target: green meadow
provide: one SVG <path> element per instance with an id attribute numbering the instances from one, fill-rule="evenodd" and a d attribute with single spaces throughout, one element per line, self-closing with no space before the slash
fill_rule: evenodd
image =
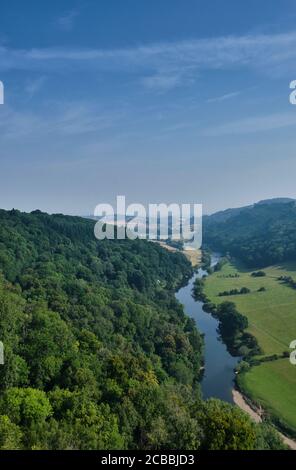
<path id="1" fill-rule="evenodd" d="M 223 266 L 221 270 L 212 274 L 206 279 L 204 291 L 207 297 L 216 304 L 226 301 L 230 301 L 235 303 L 238 311 L 248 317 L 249 324 L 248 331 L 255 336 L 263 352 L 261 358 L 290 351 L 289 346 L 292 340 L 296 339 L 296 290 L 278 281 L 278 276 L 290 276 L 296 280 L 296 263 L 288 263 L 267 267 L 262 270 L 267 274 L 263 277 L 251 277 L 251 273 L 257 270 L 249 270 L 238 264 L 228 263 Z M 283 421 L 289 426 L 296 430 L 296 366 L 290 365 L 289 358 L 267 362 L 262 362 L 259 366 L 255 366 L 241 376 L 239 382 L 250 397 L 259 402 L 275 416 Z M 219 293 L 233 289 L 239 289 L 243 287 L 250 289 L 251 293 L 236 295 L 219 296 Z M 257 291 L 264 287 L 264 292 Z"/>
<path id="2" fill-rule="evenodd" d="M 296 338 L 296 290 L 278 281 L 278 276 L 292 276 L 296 279 L 296 263 L 289 263 L 277 266 L 272 266 L 264 269 L 266 277 L 252 277 L 251 274 L 254 270 L 247 270 L 240 266 L 228 263 L 224 265 L 221 271 L 216 272 L 207 278 L 205 285 L 205 293 L 208 298 L 216 304 L 226 301 L 231 301 L 235 303 L 239 312 L 247 316 L 249 321 L 249 326 L 248 331 L 256 337 L 264 355 L 280 354 L 289 350 L 289 346 L 291 341 Z M 247 294 L 225 296 L 221 297 L 217 295 L 221 292 L 243 287 L 247 287 L 251 292 Z M 266 289 L 264 292 L 257 292 L 262 286 Z M 236 274 L 240 277 L 228 277 Z"/>
<path id="3" fill-rule="evenodd" d="M 263 363 L 258 366 L 252 367 L 248 373 L 240 375 L 240 385 L 246 391 L 247 395 L 255 401 L 261 404 L 263 408 L 268 410 L 279 420 L 283 421 L 291 428 L 296 429 L 296 402 L 295 398 L 296 386 L 296 366 L 290 364 L 289 360 L 285 358 Z"/>

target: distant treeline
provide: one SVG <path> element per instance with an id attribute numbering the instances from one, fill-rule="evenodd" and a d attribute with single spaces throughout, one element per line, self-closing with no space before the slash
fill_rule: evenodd
<path id="1" fill-rule="evenodd" d="M 241 295 L 250 293 L 251 292 L 249 288 L 243 287 L 240 289 L 232 289 L 228 291 L 224 291 L 219 293 L 218 295 L 221 297 L 222 296 Z"/>
<path id="2" fill-rule="evenodd" d="M 203 224 L 203 246 L 224 253 L 229 253 L 233 256 L 240 259 L 249 267 L 258 266 L 264 266 L 288 260 L 296 260 L 296 206 L 294 201 L 283 203 L 262 203 L 249 207 L 231 210 L 204 217 Z"/>

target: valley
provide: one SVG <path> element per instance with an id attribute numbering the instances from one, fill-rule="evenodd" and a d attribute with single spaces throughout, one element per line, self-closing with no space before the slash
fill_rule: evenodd
<path id="1" fill-rule="evenodd" d="M 247 331 L 256 338 L 261 353 L 255 355 L 243 345 L 238 352 L 242 354 L 250 365 L 241 370 L 237 377 L 237 382 L 242 391 L 258 405 L 262 405 L 271 418 L 283 429 L 287 429 L 293 435 L 296 431 L 296 404 L 294 399 L 296 390 L 296 368 L 289 362 L 289 346 L 291 341 L 296 338 L 296 291 L 278 279 L 283 276 L 296 277 L 296 264 L 292 262 L 282 263 L 262 269 L 266 276 L 258 277 L 252 276 L 254 269 L 244 267 L 241 263 L 228 261 L 219 271 L 215 272 L 206 279 L 204 290 L 206 297 L 212 302 L 217 305 L 225 301 L 234 303 L 238 311 L 247 317 L 248 321 Z M 220 296 L 221 293 L 229 290 L 247 288 L 250 292 L 240 295 L 234 295 Z"/>

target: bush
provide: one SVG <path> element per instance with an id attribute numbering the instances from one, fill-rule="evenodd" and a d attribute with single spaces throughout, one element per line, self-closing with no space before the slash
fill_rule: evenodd
<path id="1" fill-rule="evenodd" d="M 266 276 L 266 273 L 264 271 L 260 270 L 261 271 L 252 272 L 251 275 L 253 277 L 262 277 Z"/>

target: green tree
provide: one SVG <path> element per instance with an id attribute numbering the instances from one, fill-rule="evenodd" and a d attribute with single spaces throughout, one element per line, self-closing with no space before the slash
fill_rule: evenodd
<path id="1" fill-rule="evenodd" d="M 202 442 L 202 448 L 209 450 L 251 450 L 255 448 L 256 442 L 256 428 L 247 415 L 236 407 L 216 399 L 210 399 L 202 404 L 201 408 L 197 413 L 198 420 L 203 430 L 204 434 Z"/>
<path id="2" fill-rule="evenodd" d="M 0 450 L 19 450 L 22 446 L 21 442 L 22 436 L 22 432 L 20 428 L 16 424 L 12 423 L 7 415 L 0 415 Z"/>
<path id="3" fill-rule="evenodd" d="M 0 409 L 2 414 L 7 414 L 13 423 L 23 425 L 30 425 L 32 422 L 43 421 L 52 414 L 52 408 L 46 395 L 43 391 L 31 388 L 10 388 L 5 391 L 0 399 Z"/>

